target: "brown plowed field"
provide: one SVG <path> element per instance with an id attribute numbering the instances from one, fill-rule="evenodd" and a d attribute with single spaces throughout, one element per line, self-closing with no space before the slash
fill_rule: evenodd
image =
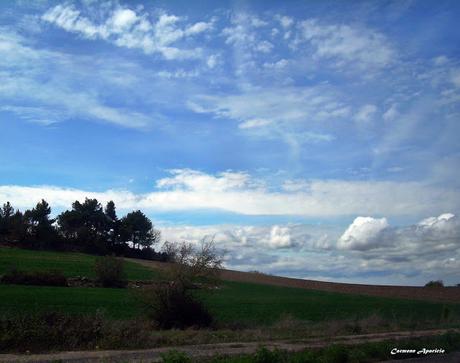
<path id="1" fill-rule="evenodd" d="M 407 286 L 375 285 L 354 284 L 327 282 L 281 277 L 268 275 L 257 273 L 243 272 L 225 269 L 221 271 L 221 276 L 224 280 L 233 281 L 254 283 L 315 290 L 353 294 L 357 294 L 377 296 L 399 298 L 425 300 L 444 302 L 460 303 L 460 287 L 428 288 L 423 287 Z M 127 259 L 141 264 L 145 266 L 157 269 L 167 269 L 169 265 L 168 263 L 134 259 Z"/>

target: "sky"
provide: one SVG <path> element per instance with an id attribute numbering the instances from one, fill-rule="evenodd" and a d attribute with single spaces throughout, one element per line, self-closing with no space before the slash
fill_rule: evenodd
<path id="1" fill-rule="evenodd" d="M 326 281 L 380 284 L 419 285 L 438 278 L 449 284 L 460 284 L 460 29 L 457 23 L 460 12 L 459 1 L 199 1 L 34 1 L 0 1 L 0 204 L 8 201 L 21 210 L 33 207 L 43 197 L 51 204 L 54 214 L 70 208 L 72 201 L 93 197 L 104 203 L 114 199 L 119 216 L 141 208 L 161 231 L 163 240 L 197 242 L 213 238 L 220 251 L 225 251 L 227 268 Z"/>

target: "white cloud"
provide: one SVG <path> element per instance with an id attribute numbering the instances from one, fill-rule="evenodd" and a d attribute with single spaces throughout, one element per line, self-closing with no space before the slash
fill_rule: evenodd
<path id="1" fill-rule="evenodd" d="M 153 117 L 137 111 L 133 111 L 120 105 L 114 106 L 103 102 L 98 96 L 98 92 L 93 89 L 91 83 L 84 89 L 76 88 L 76 84 L 84 83 L 89 75 L 92 80 L 91 73 L 86 74 L 76 82 L 72 77 L 79 77 L 78 70 L 85 66 L 86 58 L 46 50 L 33 48 L 26 43 L 25 39 L 17 35 L 5 33 L 0 36 L 0 49 L 7 50 L 0 61 L 0 71 L 2 75 L 2 82 L 0 86 L 0 93 L 3 105 L 0 110 L 14 113 L 25 120 L 47 125 L 75 118 L 79 118 L 102 121 L 129 128 L 146 129 L 153 123 Z M 43 83 L 43 74 L 52 74 L 47 81 Z M 91 71 L 94 71 L 95 64 L 91 61 Z M 123 77 L 124 83 L 128 83 L 129 77 Z M 69 74 L 68 68 L 74 69 L 73 73 Z M 154 112 L 154 119 L 158 117 Z M 106 64 L 104 69 L 109 68 Z M 100 81 L 104 80 L 103 76 Z"/>
<path id="2" fill-rule="evenodd" d="M 6 106 L 0 106 L 0 111 L 11 112 L 19 116 L 23 119 L 31 122 L 47 126 L 54 124 L 65 117 L 61 112 L 48 110 L 45 108 L 40 107 L 18 106 L 13 106 L 10 105 Z"/>
<path id="3" fill-rule="evenodd" d="M 262 65 L 266 68 L 273 69 L 277 69 L 277 70 L 286 68 L 289 64 L 289 62 L 288 60 L 283 58 L 278 61 L 273 63 L 269 63 L 267 62 Z"/>
<path id="4" fill-rule="evenodd" d="M 280 23 L 283 28 L 289 28 L 294 22 L 294 21 L 291 17 L 285 16 L 277 16 L 276 18 Z"/>
<path id="5" fill-rule="evenodd" d="M 147 54 L 157 53 L 169 60 L 201 57 L 201 52 L 200 48 L 191 48 L 183 49 L 176 45 L 181 40 L 209 31 L 213 28 L 213 22 L 199 22 L 182 26 L 180 24 L 184 22 L 182 18 L 164 13 L 160 15 L 156 21 L 150 21 L 148 13 L 137 13 L 131 9 L 119 7 L 103 14 L 103 21 L 96 22 L 91 19 L 92 13 L 96 9 L 89 8 L 87 17 L 72 5 L 57 5 L 41 15 L 43 20 L 67 31 L 79 34 L 88 39 L 100 39 L 108 41 L 120 47 L 140 49 Z M 100 12 L 102 8 L 97 10 Z"/>
<path id="6" fill-rule="evenodd" d="M 117 9 L 114 13 L 111 20 L 115 32 L 122 32 L 129 28 L 130 27 L 139 20 L 135 12 L 130 9 Z M 51 17 L 50 22 L 52 22 L 52 18 Z"/>
<path id="7" fill-rule="evenodd" d="M 174 71 L 161 71 L 157 73 L 157 76 L 161 78 L 172 79 L 179 79 L 194 78 L 198 76 L 199 76 L 199 72 L 197 70 L 187 71 L 183 69 L 178 69 Z"/>
<path id="8" fill-rule="evenodd" d="M 283 248 L 292 247 L 293 243 L 291 239 L 290 231 L 288 227 L 281 227 L 277 225 L 276 225 L 274 226 L 273 226 L 270 232 L 270 238 L 269 243 L 272 247 L 277 248 Z"/>
<path id="9" fill-rule="evenodd" d="M 442 66 L 448 63 L 449 62 L 449 58 L 443 55 L 441 55 L 439 56 L 434 58 L 433 61 L 436 66 Z"/>
<path id="10" fill-rule="evenodd" d="M 67 31 L 72 32 L 80 33 L 89 38 L 94 38 L 99 36 L 105 39 L 108 35 L 105 29 L 94 25 L 86 18 L 81 16 L 80 11 L 76 10 L 73 6 L 58 5 L 53 8 L 48 10 L 42 17 L 43 20 L 48 22 L 53 23 Z"/>
<path id="11" fill-rule="evenodd" d="M 248 173 L 227 171 L 213 175 L 188 169 L 171 170 L 171 175 L 157 181 L 157 191 L 141 194 L 135 194 L 125 191 L 109 191 L 98 193 L 93 193 L 80 190 L 41 186 L 36 187 L 4 186 L 0 187 L 0 200 L 9 200 L 21 207 L 29 207 L 42 197 L 47 197 L 52 205 L 70 205 L 77 195 L 81 197 L 95 195 L 102 200 L 114 199 L 121 208 L 137 208 L 161 211 L 183 211 L 204 209 L 226 211 L 246 215 L 300 215 L 314 217 L 328 217 L 365 214 L 395 216 L 421 215 L 444 210 L 458 210 L 460 199 L 458 192 L 445 188 L 440 188 L 417 182 L 393 182 L 371 181 L 367 182 L 332 180 L 306 180 L 301 188 L 287 185 L 287 191 L 270 191 L 265 181 L 252 178 Z"/>
<path id="12" fill-rule="evenodd" d="M 250 88 L 239 94 L 221 95 L 197 95 L 188 105 L 193 111 L 202 113 L 206 112 L 215 114 L 216 116 L 230 118 L 242 123 L 257 119 L 266 120 L 277 124 L 306 122 L 336 119 L 348 116 L 349 109 L 330 88 L 322 86 L 308 88 L 294 87 L 286 87 L 271 89 Z"/>
<path id="13" fill-rule="evenodd" d="M 393 50 L 385 36 L 375 31 L 368 29 L 355 27 L 348 25 L 326 25 L 315 19 L 309 19 L 300 23 L 299 28 L 300 34 L 295 43 L 309 42 L 314 48 L 314 53 L 315 57 L 335 60 L 338 67 L 344 67 L 371 70 L 379 69 L 387 66 L 393 62 L 396 57 L 395 51 Z"/>
<path id="14" fill-rule="evenodd" d="M 337 241 L 337 248 L 344 249 L 365 251 L 369 251 L 379 248 L 379 254 L 371 253 L 368 255 L 363 255 L 367 258 L 382 258 L 398 260 L 398 255 L 401 260 L 417 257 L 431 255 L 442 252 L 455 251 L 460 247 L 460 223 L 457 217 L 451 213 L 444 213 L 436 217 L 432 217 L 426 218 L 414 225 L 403 227 L 390 227 L 386 218 L 377 219 L 370 217 L 357 217 Z"/>
<path id="15" fill-rule="evenodd" d="M 451 81 L 455 86 L 456 87 L 460 87 L 460 68 L 456 68 L 458 69 L 453 69 L 451 72 Z"/>
<path id="16" fill-rule="evenodd" d="M 378 111 L 376 106 L 371 104 L 367 104 L 367 105 L 362 106 L 355 115 L 354 117 L 357 122 L 362 123 L 366 123 L 370 122 L 373 118 L 374 114 Z"/>
<path id="17" fill-rule="evenodd" d="M 399 116 L 399 112 L 397 109 L 397 105 L 393 104 L 384 112 L 383 116 L 382 116 L 385 121 L 391 121 L 398 117 Z"/>
<path id="18" fill-rule="evenodd" d="M 178 187 L 187 190 L 210 192 L 222 192 L 254 186 L 248 174 L 241 172 L 234 172 L 228 171 L 220 173 L 215 176 L 194 170 L 188 169 L 175 169 L 170 171 L 173 176 L 158 180 L 156 184 L 158 188 L 171 187 Z"/>
<path id="19" fill-rule="evenodd" d="M 262 119 L 250 119 L 240 123 L 238 127 L 242 129 L 246 129 L 262 127 L 270 124 L 271 122 L 270 120 Z"/>
<path id="20" fill-rule="evenodd" d="M 235 71 L 238 75 L 245 73 L 247 69 L 253 69 L 257 63 L 256 59 L 262 55 L 269 53 L 274 49 L 274 45 L 265 38 L 265 32 L 260 29 L 268 24 L 268 23 L 253 15 L 245 13 L 237 13 L 231 17 L 231 24 L 223 29 L 221 33 L 225 39 L 225 43 L 232 46 L 234 51 Z M 272 30 L 266 29 L 267 33 Z"/>
<path id="21" fill-rule="evenodd" d="M 449 222 L 449 221 L 454 219 L 455 215 L 451 213 L 444 213 L 437 217 L 430 217 L 423 220 L 418 223 L 418 227 L 419 226 L 423 228 L 428 228 L 441 229 L 445 227 Z"/>
<path id="22" fill-rule="evenodd" d="M 175 241 L 186 240 L 196 244 L 203 238 L 214 238 L 218 248 L 227 251 L 226 267 L 247 271 L 256 270 L 280 275 L 314 279 L 360 283 L 403 284 L 423 284 L 435 278 L 441 278 L 447 283 L 457 283 L 459 277 L 460 259 L 460 227 L 456 218 L 448 214 L 433 219 L 446 221 L 443 231 L 450 230 L 448 235 L 438 230 L 431 234 L 420 232 L 421 228 L 418 224 L 404 227 L 390 227 L 384 218 L 379 219 L 359 217 L 347 229 L 349 236 L 329 226 L 294 224 L 258 226 L 248 225 L 243 226 L 231 225 L 201 226 L 170 226 L 160 227 L 166 240 Z M 341 234 L 346 241 L 356 243 L 337 249 Z"/>
<path id="23" fill-rule="evenodd" d="M 346 249 L 365 250 L 378 247 L 382 240 L 380 237 L 382 233 L 389 225 L 386 218 L 377 219 L 370 217 L 357 217 L 339 239 L 337 245 L 339 248 Z"/>
<path id="24" fill-rule="evenodd" d="M 199 244 L 203 238 L 214 240 L 218 246 L 231 252 L 238 252 L 243 246 L 245 249 L 260 248 L 268 248 L 273 250 L 282 249 L 297 249 L 308 244 L 312 245 L 318 243 L 310 234 L 310 230 L 314 229 L 314 227 L 303 225 L 275 225 L 262 226 L 244 225 L 243 226 L 235 225 L 195 226 L 161 226 L 163 240 L 168 241 L 187 241 L 194 244 Z M 318 240 L 322 240 L 320 236 Z"/>
<path id="25" fill-rule="evenodd" d="M 250 22 L 252 26 L 257 27 L 255 28 L 262 27 L 267 25 L 269 24 L 265 21 L 261 19 L 256 16 L 252 15 L 251 17 L 250 15 Z"/>
<path id="26" fill-rule="evenodd" d="M 213 28 L 213 24 L 209 22 L 199 22 L 192 25 L 185 30 L 185 34 L 188 35 L 193 35 L 205 32 L 210 30 Z"/>
<path id="27" fill-rule="evenodd" d="M 272 43 L 269 42 L 264 40 L 265 41 L 260 41 L 260 42 L 256 44 L 254 49 L 259 52 L 266 53 L 270 53 L 274 47 Z"/>
<path id="28" fill-rule="evenodd" d="M 206 61 L 207 66 L 211 69 L 215 68 L 216 66 L 219 62 L 219 57 L 216 55 L 210 55 L 207 59 L 207 63 Z"/>

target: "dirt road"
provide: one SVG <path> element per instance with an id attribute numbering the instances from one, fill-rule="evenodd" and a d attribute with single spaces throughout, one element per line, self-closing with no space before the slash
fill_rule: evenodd
<path id="1" fill-rule="evenodd" d="M 49 354 L 29 355 L 0 354 L 0 363 L 48 363 L 56 361 L 74 363 L 117 362 L 161 362 L 161 354 L 173 349 L 181 351 L 194 358 L 207 357 L 218 355 L 234 355 L 254 353 L 260 346 L 264 346 L 272 350 L 276 348 L 292 352 L 304 350 L 310 348 L 320 348 L 336 343 L 347 345 L 353 345 L 368 342 L 374 342 L 388 340 L 398 340 L 410 338 L 417 338 L 431 336 L 437 336 L 447 332 L 447 330 L 428 330 L 424 331 L 400 332 L 345 336 L 339 336 L 333 339 L 318 338 L 294 341 L 275 341 L 242 343 L 242 342 L 214 344 L 159 348 L 144 350 L 116 351 L 87 351 L 65 352 Z M 447 355 L 443 357 L 436 356 L 440 359 L 448 359 Z M 460 330 L 456 329 L 451 331 L 460 332 Z M 431 360 L 430 363 L 441 361 Z"/>
<path id="2" fill-rule="evenodd" d="M 374 285 L 352 284 L 315 281 L 274 276 L 257 273 L 252 273 L 229 270 L 222 270 L 221 276 L 224 280 L 255 283 L 315 290 L 355 294 L 400 298 L 426 300 L 444 302 L 460 303 L 460 287 L 427 288 L 423 287 L 407 286 Z M 153 261 L 134 259 L 128 259 L 150 268 L 159 269 L 167 269 L 170 264 Z"/>

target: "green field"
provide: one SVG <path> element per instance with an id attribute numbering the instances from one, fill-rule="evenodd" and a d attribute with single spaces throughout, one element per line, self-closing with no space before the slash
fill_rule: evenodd
<path id="1" fill-rule="evenodd" d="M 446 304 L 366 296 L 351 295 L 245 283 L 225 282 L 221 288 L 209 294 L 200 293 L 218 321 L 266 324 L 275 322 L 287 314 L 297 319 L 315 321 L 315 322 L 350 318 L 364 318 L 374 313 L 390 319 L 424 319 L 439 320 L 447 306 L 451 316 L 460 316 L 460 304 Z M 0 285 L 0 314 L 4 314 L 44 311 L 56 311 L 74 313 L 93 313 L 99 310 L 105 312 L 109 318 L 132 318 L 140 315 L 141 311 L 131 289 L 73 288 L 21 286 L 15 285 Z"/>
<path id="2" fill-rule="evenodd" d="M 210 310 L 222 321 L 232 321 L 273 322 L 287 314 L 301 320 L 318 321 L 353 318 L 363 318 L 375 313 L 385 318 L 394 319 L 402 318 L 407 319 L 420 317 L 437 320 L 441 317 L 444 307 L 448 307 L 449 311 L 452 316 L 460 317 L 460 304 L 445 304 L 414 300 L 388 298 L 327 292 L 284 287 L 234 282 L 226 282 L 220 290 L 204 298 L 209 304 Z"/>
<path id="3" fill-rule="evenodd" d="M 362 318 L 374 314 L 390 319 L 416 319 L 420 317 L 438 321 L 447 309 L 450 317 L 460 317 L 460 304 L 446 304 L 430 302 L 335 293 L 284 287 L 227 281 L 222 284 L 220 288 L 210 293 L 198 291 L 217 320 L 223 322 L 239 322 L 255 324 L 272 323 L 287 315 L 297 319 L 317 322 L 331 320 L 355 318 Z M 31 312 L 58 311 L 66 313 L 94 313 L 99 310 L 111 318 L 118 319 L 132 318 L 140 315 L 141 311 L 132 289 L 74 288 L 48 287 L 9 285 L 0 285 L 0 314 L 6 315 Z M 21 270 L 32 271 L 40 271 L 54 269 L 61 270 L 67 277 L 78 276 L 94 277 L 94 261 L 98 257 L 77 253 L 45 252 L 11 248 L 0 248 L 0 275 L 13 266 Z M 126 262 L 126 275 L 129 280 L 142 280 L 160 278 L 159 273 L 132 262 Z"/>
<path id="4" fill-rule="evenodd" d="M 3 274 L 13 267 L 23 271 L 35 271 L 60 270 L 67 277 L 84 276 L 90 278 L 95 278 L 94 267 L 96 256 L 79 253 L 69 253 L 31 250 L 0 247 L 0 274 Z M 126 278 L 130 280 L 148 280 L 153 279 L 158 276 L 158 273 L 140 265 L 132 262 L 125 262 L 125 268 Z"/>
<path id="5" fill-rule="evenodd" d="M 77 288 L 30 286 L 14 285 L 0 285 L 0 315 L 6 316 L 22 314 L 46 312 L 56 312 L 76 314 L 95 313 L 99 311 L 111 318 L 118 319 L 132 318 L 138 315 L 140 311 L 128 289 L 96 288 Z"/>

